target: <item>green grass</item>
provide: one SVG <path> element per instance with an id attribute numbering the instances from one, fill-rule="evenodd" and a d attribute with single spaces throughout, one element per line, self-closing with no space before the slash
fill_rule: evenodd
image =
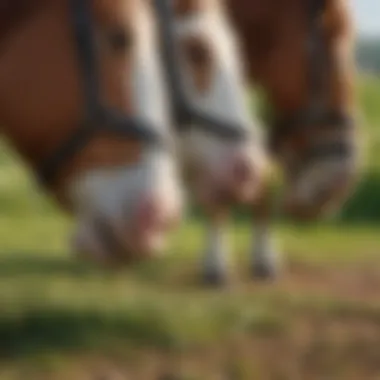
<path id="1" fill-rule="evenodd" d="M 367 126 L 372 127 L 372 132 L 375 132 L 380 124 L 380 110 L 379 106 L 380 94 L 380 77 L 369 76 L 367 77 L 362 77 L 358 84 L 360 104 L 361 104 L 362 115 L 363 115 L 366 121 Z"/>
<path id="2" fill-rule="evenodd" d="M 259 286 L 250 281 L 244 253 L 249 239 L 249 228 L 245 224 L 234 227 L 232 234 L 236 241 L 237 269 L 241 276 L 230 290 L 224 291 L 202 289 L 198 281 L 198 253 L 201 247 L 201 226 L 196 222 L 186 225 L 174 236 L 168 256 L 160 260 L 112 273 L 73 260 L 65 245 L 68 222 L 58 216 L 7 216 L 0 218 L 0 357 L 13 372 L 22 364 L 41 371 L 47 365 L 59 365 L 54 373 L 64 371 L 64 361 L 82 354 L 95 352 L 105 357 L 152 350 L 168 355 L 189 354 L 202 350 L 213 352 L 215 345 L 223 345 L 227 348 L 236 340 L 242 342 L 289 339 L 298 329 L 297 324 L 317 320 L 321 323 L 339 323 L 350 335 L 351 323 L 367 324 L 371 329 L 380 324 L 380 304 L 377 298 L 366 294 L 366 272 L 369 280 L 376 274 L 380 275 L 380 245 L 377 229 L 330 227 L 295 229 L 288 227 L 279 227 L 279 234 L 288 254 L 287 259 L 295 270 L 315 278 L 316 285 L 295 276 L 295 285 L 289 287 L 288 280 L 282 280 L 276 285 Z M 344 286 L 350 283 L 351 277 L 358 286 L 363 299 L 358 296 L 351 297 L 349 290 L 345 291 Z M 335 275 L 326 276 L 325 270 L 334 272 L 345 271 L 348 275 L 335 287 Z M 326 288 L 318 285 L 321 280 L 329 283 Z M 372 295 L 380 284 L 376 279 Z M 328 346 L 329 338 L 326 334 L 325 339 Z"/>
<path id="3" fill-rule="evenodd" d="M 351 321 L 367 324 L 371 327 L 380 323 L 380 303 L 374 299 L 345 297 L 339 291 L 316 287 L 297 279 L 300 283 L 294 287 L 282 286 L 282 281 L 276 286 L 258 286 L 250 281 L 246 253 L 250 239 L 251 226 L 241 223 L 231 226 L 231 239 L 235 244 L 235 256 L 241 277 L 229 291 L 203 290 L 198 282 L 198 263 L 202 242 L 202 227 L 199 221 L 191 221 L 174 234 L 167 258 L 112 273 L 73 260 L 65 243 L 71 226 L 69 221 L 55 210 L 42 196 L 35 192 L 22 169 L 13 167 L 13 159 L 5 164 L 5 170 L 14 173 L 12 179 L 1 191 L 6 206 L 0 218 L 0 354 L 6 375 L 0 379 L 15 379 L 20 376 L 19 368 L 36 371 L 36 379 L 49 378 L 46 372 L 55 374 L 68 372 L 66 365 L 71 368 L 74 358 L 89 354 L 120 358 L 124 355 L 142 355 L 147 349 L 171 357 L 179 354 L 192 355 L 199 350 L 219 351 L 214 345 L 223 345 L 226 349 L 235 341 L 248 343 L 257 340 L 289 339 L 304 320 L 339 321 L 349 330 Z M 322 271 L 322 282 L 325 268 L 338 272 L 343 268 L 354 278 L 356 269 L 364 275 L 369 269 L 380 268 L 378 229 L 373 227 L 311 226 L 278 226 L 278 236 L 287 254 L 285 259 L 315 277 L 314 267 Z M 232 359 L 233 365 L 245 373 L 252 366 L 242 361 L 240 356 Z M 334 284 L 334 276 L 326 280 Z M 330 338 L 325 336 L 327 347 Z"/>
<path id="4" fill-rule="evenodd" d="M 204 289 L 199 285 L 199 263 L 202 246 L 202 223 L 198 220 L 191 220 L 173 235 L 167 255 L 162 259 L 113 273 L 73 259 L 67 245 L 71 224 L 43 194 L 38 193 L 16 157 L 3 145 L 0 153 L 0 380 L 114 379 L 113 375 L 99 377 L 104 369 L 108 374 L 117 369 L 124 374 L 136 373 L 134 379 L 156 379 L 159 373 L 175 372 L 173 379 L 211 379 L 218 375 L 237 380 L 268 379 L 376 379 L 379 373 L 380 325 L 380 228 L 371 217 L 380 197 L 375 185 L 378 175 L 378 138 L 372 137 L 370 147 L 372 160 L 364 189 L 351 203 L 361 212 L 360 224 L 349 225 L 338 222 L 327 225 L 277 225 L 276 230 L 285 255 L 284 275 L 277 284 L 258 284 L 249 279 L 248 251 L 252 228 L 246 222 L 232 223 L 230 231 L 236 265 L 234 269 L 237 276 L 227 290 Z M 361 90 L 369 133 L 375 137 L 380 119 L 378 86 L 368 80 Z M 155 375 L 146 375 L 150 365 Z"/>
<path id="5" fill-rule="evenodd" d="M 368 159 L 367 166 L 369 171 L 378 173 L 380 166 L 380 108 L 379 106 L 380 102 L 380 77 L 369 76 L 367 77 L 362 77 L 358 84 L 358 90 L 361 108 L 360 111 L 360 116 L 362 120 L 362 126 L 366 142 L 366 146 L 368 150 Z"/>

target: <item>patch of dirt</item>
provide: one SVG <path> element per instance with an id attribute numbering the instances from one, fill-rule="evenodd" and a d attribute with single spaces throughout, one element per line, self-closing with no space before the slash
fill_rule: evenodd
<path id="1" fill-rule="evenodd" d="M 230 286 L 234 289 L 241 291 L 251 291 L 267 289 L 272 290 L 280 289 L 286 292 L 290 292 L 294 294 L 302 293 L 325 294 L 335 298 L 342 298 L 350 300 L 369 301 L 380 301 L 380 263 L 375 263 L 361 264 L 357 266 L 353 264 L 332 265 L 324 264 L 312 264 L 297 261 L 286 263 L 279 278 L 271 282 L 257 280 L 250 278 L 249 268 L 240 267 L 238 273 L 231 273 L 233 277 L 230 280 Z M 201 275 L 199 267 L 189 262 L 186 267 L 179 265 L 174 273 L 169 272 L 153 281 L 156 285 L 178 289 L 185 291 L 191 291 L 195 288 L 199 290 L 205 287 L 201 280 Z"/>
<path id="2" fill-rule="evenodd" d="M 273 334 L 247 333 L 233 336 L 228 339 L 194 349 L 167 350 L 128 348 L 105 348 L 103 352 L 86 353 L 54 356 L 51 364 L 49 360 L 12 364 L 13 370 L 8 372 L 0 365 L 0 380 L 5 373 L 7 380 L 90 380 L 314 380 L 380 380 L 380 322 L 362 315 L 346 318 L 341 318 L 334 314 L 314 314 L 312 310 L 303 310 L 291 320 L 286 331 Z"/>
<path id="3" fill-rule="evenodd" d="M 267 287 L 273 289 L 277 288 L 293 294 L 324 294 L 334 298 L 339 298 L 354 301 L 379 302 L 380 298 L 380 268 L 379 264 L 372 266 L 369 264 L 364 266 L 356 267 L 352 265 L 344 265 L 337 267 L 322 265 L 315 265 L 297 262 L 293 262 L 286 267 L 281 278 L 271 284 L 261 283 L 255 281 L 254 286 L 261 288 Z"/>

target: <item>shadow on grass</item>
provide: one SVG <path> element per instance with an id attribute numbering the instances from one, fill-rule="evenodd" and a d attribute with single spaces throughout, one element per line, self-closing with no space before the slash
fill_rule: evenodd
<path id="1" fill-rule="evenodd" d="M 0 259 L 0 280 L 12 279 L 33 276 L 37 276 L 48 281 L 62 277 L 64 278 L 85 280 L 92 277 L 101 278 L 111 278 L 115 276 L 132 279 L 140 284 L 157 287 L 170 288 L 174 285 L 179 286 L 184 289 L 192 289 L 204 286 L 199 278 L 201 274 L 198 268 L 198 262 L 192 258 L 176 258 L 175 256 L 139 263 L 131 266 L 119 267 L 113 269 L 100 266 L 87 262 L 79 261 L 65 257 L 49 257 L 45 255 L 17 253 L 13 255 L 8 253 Z"/>
<path id="2" fill-rule="evenodd" d="M 111 311 L 103 304 L 103 308 L 79 309 L 71 307 L 56 307 L 48 306 L 35 309 L 23 310 L 21 314 L 6 312 L 0 313 L 0 360 L 14 360 L 41 355 L 88 350 L 103 350 L 117 352 L 118 348 L 146 348 L 169 352 L 177 352 L 189 348 L 195 349 L 207 344 L 232 337 L 237 334 L 247 336 L 277 336 L 289 330 L 289 320 L 284 312 L 273 312 L 265 307 L 251 308 L 243 314 L 240 307 L 222 303 L 208 310 L 201 306 L 195 314 L 183 304 L 170 304 L 162 305 L 162 300 L 148 299 L 129 303 Z"/>
<path id="3" fill-rule="evenodd" d="M 101 270 L 88 264 L 79 262 L 74 260 L 67 259 L 63 257 L 52 257 L 40 256 L 36 252 L 35 256 L 31 253 L 26 254 L 15 253 L 14 255 L 8 254 L 0 258 L 0 277 L 5 279 L 11 277 L 20 276 L 37 275 L 43 277 L 50 277 L 60 275 L 74 277 L 90 275 L 100 271 Z"/>
<path id="4" fill-rule="evenodd" d="M 0 317 L 0 359 L 4 360 L 15 359 L 32 355 L 37 355 L 46 353 L 100 348 L 111 347 L 116 343 L 134 346 L 145 345 L 167 349 L 175 347 L 176 341 L 168 322 L 156 314 L 142 307 L 108 315 L 105 311 L 91 311 L 59 309 L 33 310 L 16 316 L 10 313 L 3 313 Z"/>

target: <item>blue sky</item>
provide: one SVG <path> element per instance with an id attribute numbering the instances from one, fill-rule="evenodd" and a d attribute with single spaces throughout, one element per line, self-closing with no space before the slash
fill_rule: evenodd
<path id="1" fill-rule="evenodd" d="M 353 8 L 354 14 L 355 19 L 360 33 L 368 35 L 375 35 L 380 36 L 380 0 L 349 0 Z"/>

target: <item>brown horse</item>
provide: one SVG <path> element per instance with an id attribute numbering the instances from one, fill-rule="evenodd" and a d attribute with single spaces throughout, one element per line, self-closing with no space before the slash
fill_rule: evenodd
<path id="1" fill-rule="evenodd" d="M 109 259 L 121 260 L 153 253 L 163 237 L 180 215 L 182 196 L 169 136 L 169 119 L 156 38 L 155 19 L 146 1 L 139 0 L 61 0 L 51 1 L 7 0 L 0 3 L 0 119 L 3 133 L 41 180 L 42 185 L 53 194 L 62 205 L 76 215 L 75 249 L 101 261 Z"/>
<path id="2" fill-rule="evenodd" d="M 339 208 L 348 197 L 359 172 L 358 157 L 358 139 L 355 119 L 354 72 L 353 26 L 348 1 L 343 0 L 226 0 L 231 19 L 241 40 L 250 83 L 260 86 L 271 109 L 269 136 L 273 152 L 285 175 L 285 191 L 282 204 L 287 212 L 295 216 L 314 218 L 335 209 Z M 253 274 L 266 277 L 276 273 L 278 256 L 276 249 L 273 245 L 269 222 L 271 199 L 261 199 L 258 218 L 258 229 L 252 253 Z M 214 253 L 214 278 L 223 279 L 226 274 L 220 264 L 226 252 L 215 244 Z M 215 241 L 221 241 L 220 235 Z"/>
<path id="3" fill-rule="evenodd" d="M 273 111 L 271 137 L 273 141 L 275 154 L 280 157 L 288 182 L 288 189 L 285 199 L 286 210 L 296 215 L 318 215 L 331 202 L 340 203 L 345 199 L 355 173 L 352 161 L 355 150 L 352 149 L 355 111 L 353 94 L 354 69 L 353 29 L 348 1 L 344 0 L 288 0 L 280 2 L 274 1 L 252 1 L 238 0 L 229 2 L 232 18 L 242 38 L 251 80 L 262 88 Z"/>

